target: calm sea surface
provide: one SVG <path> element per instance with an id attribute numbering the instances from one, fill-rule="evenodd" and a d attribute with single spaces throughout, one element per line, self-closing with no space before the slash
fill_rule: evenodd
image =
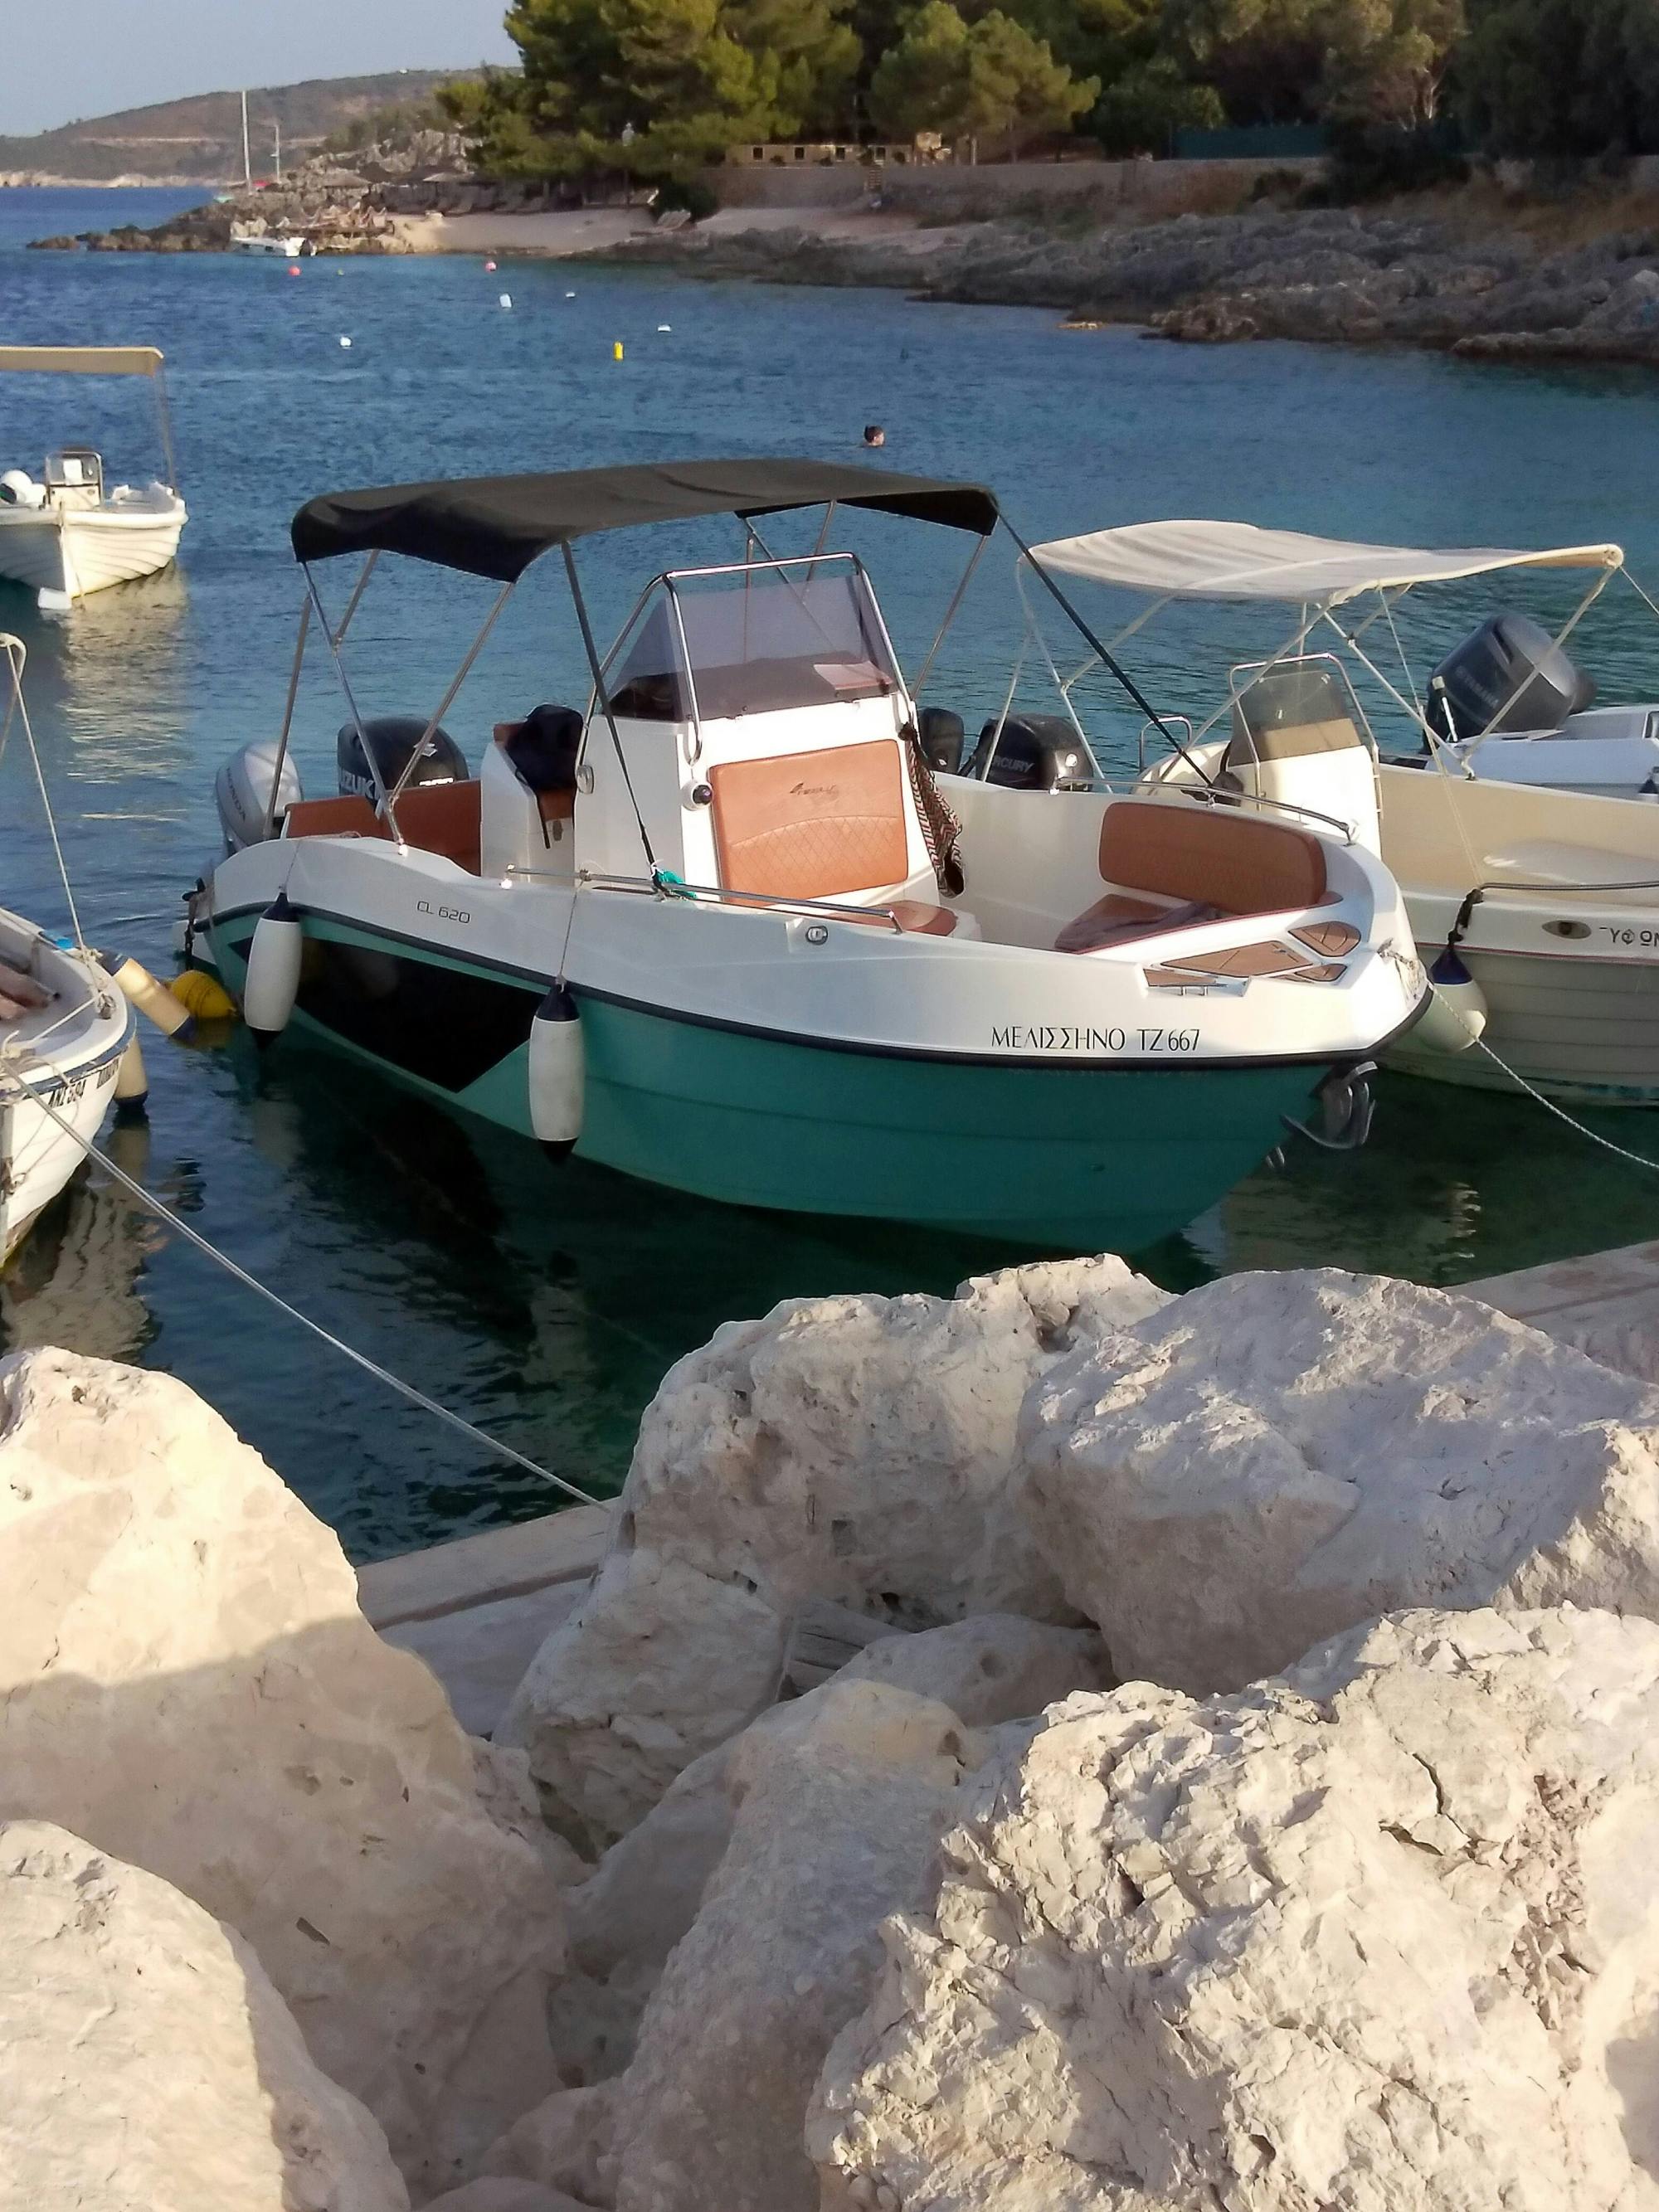
<path id="1" fill-rule="evenodd" d="M 29 695 L 89 933 L 165 969 L 176 901 L 215 844 L 212 775 L 224 755 L 278 723 L 301 591 L 285 525 L 313 492 L 374 481 L 738 452 L 852 458 L 864 422 L 883 420 L 893 466 L 989 480 L 1028 539 L 1152 516 L 1224 515 L 1406 543 L 1621 541 L 1650 586 L 1659 584 L 1659 380 L 1619 373 L 1477 368 L 1437 358 L 1263 345 L 1211 350 L 1061 331 L 1046 313 L 915 306 L 894 295 L 685 284 L 654 273 L 459 259 L 282 262 L 24 252 L 30 237 L 161 217 L 192 194 L 0 191 L 0 338 L 14 342 L 153 342 L 164 349 L 189 522 L 179 571 L 48 619 L 0 584 L 0 622 L 29 643 Z M 149 1132 L 118 1134 L 122 1162 L 264 1281 L 474 1421 L 586 1486 L 619 1481 L 639 1413 L 666 1366 L 716 1327 L 795 1292 L 937 1290 L 1009 1256 L 961 1240 L 719 1210 L 575 1164 L 556 1173 L 530 1146 L 448 1116 L 325 1056 L 286 1048 L 260 1065 L 241 1034 L 177 1049 L 145 1035 L 153 1090 Z M 401 1404 L 248 1296 L 94 1175 L 41 1230 L 0 1287 L 7 1343 L 57 1342 L 176 1371 L 225 1413 L 363 1558 L 546 1508 L 548 1495 Z M 1388 1078 L 1368 1150 L 1336 1160 L 1300 1151 L 1141 1262 L 1175 1287 L 1236 1267 L 1336 1263 L 1445 1282 L 1659 1233 L 1659 1178 L 1614 1161 L 1528 1103 Z M 491 587 L 405 566 L 378 574 L 352 635 L 362 696 L 381 711 L 430 711 L 488 604 Z M 447 724 L 474 758 L 487 726 L 542 698 L 581 696 L 574 629 L 551 568 L 522 588 Z M 147 472 L 156 455 L 144 385 L 8 378 L 0 388 L 0 466 L 37 464 L 52 443 L 94 442 L 120 474 Z M 992 553 L 930 692 L 976 724 L 999 701 L 1023 632 L 1006 552 Z M 854 529 L 905 656 L 924 650 L 963 549 L 957 539 L 869 518 Z M 1164 624 L 1128 652 L 1165 709 L 1207 713 L 1233 660 L 1279 642 L 1267 624 Z M 597 617 L 613 627 L 656 568 L 733 556 L 736 532 L 712 526 L 597 541 L 583 556 Z M 0 766 L 5 903 L 52 921 L 63 910 L 21 747 Z M 1609 696 L 1659 696 L 1659 631 L 1625 590 L 1592 615 L 1583 649 Z M 299 757 L 312 793 L 330 792 L 339 705 L 319 670 L 302 696 Z M 1492 604 L 1477 594 L 1425 607 L 1411 637 L 1431 656 Z M 1659 1158 L 1659 1115 L 1629 1115 L 1596 1125 Z M 805 547 L 800 524 L 769 532 L 775 549 Z"/>

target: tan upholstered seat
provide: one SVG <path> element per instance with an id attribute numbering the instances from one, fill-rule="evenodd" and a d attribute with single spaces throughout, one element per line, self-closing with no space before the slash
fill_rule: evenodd
<path id="1" fill-rule="evenodd" d="M 471 873 L 479 873 L 481 828 L 480 785 L 475 780 L 410 787 L 394 802 L 398 829 L 407 845 L 447 857 Z M 392 831 L 367 798 L 351 795 L 295 804 L 287 812 L 284 833 L 290 838 L 314 836 L 352 836 L 391 840 Z"/>
<path id="2" fill-rule="evenodd" d="M 1055 939 L 1055 950 L 1081 954 L 1144 936 L 1218 918 L 1302 909 L 1322 902 L 1328 890 L 1323 850 L 1317 839 L 1291 825 L 1261 820 L 1236 811 L 1126 799 L 1109 805 L 1103 818 L 1099 849 L 1100 876 L 1113 890 L 1066 926 Z"/>

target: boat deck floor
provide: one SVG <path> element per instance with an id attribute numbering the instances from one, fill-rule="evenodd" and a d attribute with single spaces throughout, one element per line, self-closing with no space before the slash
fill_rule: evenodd
<path id="1" fill-rule="evenodd" d="M 573 1611 L 602 1558 L 610 1533 L 611 1507 L 576 1507 L 370 1565 L 358 1571 L 361 1602 L 370 1622 L 390 1641 L 423 1657 L 442 1682 L 464 1725 L 479 1735 L 491 1732 L 542 1640 Z M 1659 1242 L 1650 1242 L 1470 1282 L 1456 1289 L 1576 1347 L 1612 1368 L 1659 1384 Z"/>

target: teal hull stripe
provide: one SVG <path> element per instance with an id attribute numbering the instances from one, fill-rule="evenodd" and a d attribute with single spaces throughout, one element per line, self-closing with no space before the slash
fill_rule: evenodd
<path id="1" fill-rule="evenodd" d="M 912 1222 L 1071 1249 L 1135 1249 L 1184 1226 L 1223 1195 L 1281 1139 L 1285 1115 L 1303 1115 L 1323 1062 L 1140 1066 L 950 1060 L 840 1050 L 680 1019 L 580 993 L 587 1085 L 579 1157 L 702 1197 L 748 1206 Z M 528 1135 L 527 1048 L 520 1047 L 462 1091 L 451 1092 L 379 1059 L 296 1010 L 294 1024 L 447 1105 L 460 1107 Z M 215 927 L 227 986 L 240 991 L 252 915 Z M 307 915 L 307 933 L 385 950 L 387 936 Z M 438 964 L 500 981 L 501 972 L 443 956 Z"/>

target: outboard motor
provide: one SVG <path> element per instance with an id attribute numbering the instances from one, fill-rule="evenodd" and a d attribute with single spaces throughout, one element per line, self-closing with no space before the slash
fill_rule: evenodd
<path id="1" fill-rule="evenodd" d="M 1009 715 L 1000 726 L 994 719 L 985 723 L 967 771 L 995 786 L 1024 790 L 1051 791 L 1088 785 L 1091 773 L 1089 760 L 1072 723 L 1065 716 L 1045 714 Z"/>
<path id="2" fill-rule="evenodd" d="M 950 709 L 934 706 L 922 707 L 918 715 L 918 738 L 924 758 L 929 769 L 937 773 L 960 775 L 965 744 L 964 726 L 961 716 Z"/>
<path id="3" fill-rule="evenodd" d="M 1585 710 L 1595 698 L 1596 685 L 1539 623 L 1521 614 L 1499 614 L 1488 619 L 1438 665 L 1431 678 L 1427 718 L 1437 734 L 1453 743 L 1474 738 L 1491 729 L 1494 733 L 1545 732 L 1559 729 L 1570 715 Z"/>
<path id="4" fill-rule="evenodd" d="M 268 834 L 267 819 L 280 742 L 274 737 L 252 741 L 222 765 L 216 777 L 215 797 L 227 854 L 233 854 L 280 832 L 283 818 L 290 806 L 304 799 L 301 777 L 290 751 L 284 758 L 277 784 L 275 813 Z"/>
<path id="5" fill-rule="evenodd" d="M 338 732 L 337 751 L 339 794 L 376 799 L 374 776 L 362 739 L 368 738 L 384 790 L 390 791 L 400 782 L 412 758 L 415 763 L 404 787 L 465 781 L 469 773 L 465 757 L 458 744 L 441 726 L 427 738 L 427 720 L 419 716 L 388 715 L 364 719 L 361 735 L 356 722 L 347 722 Z"/>

